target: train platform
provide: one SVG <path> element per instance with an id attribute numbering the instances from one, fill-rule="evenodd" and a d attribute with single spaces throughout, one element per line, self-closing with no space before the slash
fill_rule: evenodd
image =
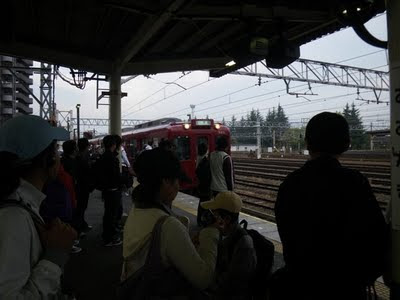
<path id="1" fill-rule="evenodd" d="M 78 300 L 95 299 L 115 299 L 115 288 L 119 281 L 122 265 L 122 246 L 110 247 L 103 246 L 101 235 L 102 229 L 103 205 L 100 192 L 95 190 L 91 195 L 88 208 L 86 214 L 86 219 L 94 228 L 81 238 L 80 245 L 83 249 L 80 253 L 72 254 L 69 261 L 65 267 L 63 282 L 64 289 L 73 293 Z M 280 268 L 283 264 L 282 248 L 276 226 L 274 223 L 242 213 L 239 220 L 245 219 L 248 223 L 248 228 L 255 229 L 272 241 L 275 246 L 275 254 L 274 269 Z M 187 216 L 190 221 L 190 231 L 197 231 L 199 229 L 196 223 L 196 217 L 198 202 L 197 198 L 180 192 L 173 203 L 173 210 L 176 214 Z M 389 294 L 388 290 L 381 282 L 377 282 L 376 287 L 379 299 L 389 299 Z M 131 200 L 129 196 L 123 194 L 124 212 L 128 214 L 132 206 Z"/>

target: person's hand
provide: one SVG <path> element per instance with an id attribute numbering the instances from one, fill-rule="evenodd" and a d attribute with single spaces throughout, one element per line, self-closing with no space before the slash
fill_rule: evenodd
<path id="1" fill-rule="evenodd" d="M 42 228 L 40 231 L 41 240 L 46 248 L 54 248 L 62 250 L 66 250 L 68 251 L 71 249 L 74 242 L 77 238 L 77 233 L 71 226 L 67 224 L 62 222 L 59 218 L 55 218 L 57 219 L 52 220 L 50 224 L 45 228 Z"/>
<path id="2" fill-rule="evenodd" d="M 215 218 L 215 222 L 211 224 L 208 226 L 206 227 L 210 227 L 218 229 L 219 231 L 223 233 L 225 228 L 225 224 L 224 219 L 219 216 L 215 216 L 214 214 Z"/>

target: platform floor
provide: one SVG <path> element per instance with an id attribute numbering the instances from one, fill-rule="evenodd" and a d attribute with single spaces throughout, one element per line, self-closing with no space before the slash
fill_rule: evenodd
<path id="1" fill-rule="evenodd" d="M 89 205 L 86 214 L 86 219 L 94 228 L 79 242 L 84 251 L 77 254 L 72 254 L 70 259 L 65 268 L 63 283 L 65 290 L 72 291 L 78 300 L 95 299 L 103 299 L 108 300 L 115 299 L 114 291 L 119 279 L 122 266 L 122 246 L 112 247 L 103 247 L 101 236 L 102 228 L 103 205 L 100 192 L 94 191 L 90 196 Z M 275 253 L 274 270 L 283 266 L 282 248 L 276 226 L 274 223 L 241 213 L 240 219 L 246 219 L 249 227 L 257 230 L 271 240 L 275 246 Z M 195 231 L 199 229 L 196 223 L 196 216 L 198 199 L 192 196 L 181 193 L 179 193 L 173 204 L 173 209 L 175 213 L 187 216 L 190 221 L 190 230 Z M 380 299 L 389 299 L 388 289 L 381 283 L 377 282 L 376 287 Z M 124 213 L 129 213 L 132 206 L 130 197 L 123 195 Z"/>

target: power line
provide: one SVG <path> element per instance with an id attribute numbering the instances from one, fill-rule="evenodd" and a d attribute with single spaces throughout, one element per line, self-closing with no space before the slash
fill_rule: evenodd
<path id="1" fill-rule="evenodd" d="M 224 97 L 229 96 L 254 87 L 261 84 L 253 84 L 251 86 L 228 93 L 208 100 L 195 104 L 197 106 L 201 105 L 220 99 Z M 175 96 L 185 91 L 185 90 L 176 93 L 167 97 L 160 99 L 142 108 L 140 108 L 132 112 L 124 114 L 124 117 L 140 111 L 157 104 L 167 99 Z M 375 51 L 344 60 L 336 62 L 334 63 L 339 63 L 356 59 L 364 57 L 378 53 L 384 51 L 383 49 Z M 163 88 L 159 90 L 132 106 L 127 109 L 128 110 L 140 104 L 165 88 L 164 86 Z M 158 118 L 169 115 L 173 115 L 182 111 L 188 110 L 188 108 L 183 108 L 181 109 L 158 117 Z M 210 81 L 215 80 L 213 79 L 207 81 L 191 87 L 186 90 L 196 87 Z M 269 81 L 270 82 L 280 80 L 278 79 L 274 79 Z M 235 103 L 236 102 L 232 102 L 228 104 Z M 208 109 L 214 108 L 213 106 Z M 186 115 L 185 113 L 180 116 Z M 199 111 L 204 111 L 204 109 Z M 176 81 L 180 78 L 177 79 Z M 267 82 L 262 82 L 265 83 Z"/>
<path id="2" fill-rule="evenodd" d="M 137 103 L 133 105 L 126 109 L 126 111 L 130 110 L 131 109 L 137 105 L 139 105 L 145 101 L 161 91 L 166 88 L 165 86 L 155 92 L 149 96 L 148 96 L 141 100 Z M 188 72 L 181 75 L 176 79 L 172 82 L 164 82 L 156 79 L 150 76 L 146 77 L 148 78 L 162 83 L 168 85 L 173 84 L 177 84 L 176 81 L 177 81 L 185 76 L 193 72 Z M 126 116 L 127 114 L 123 115 Z M 186 89 L 185 87 L 184 89 Z"/>
<path id="3" fill-rule="evenodd" d="M 197 106 L 228 96 L 241 91 L 244 89 L 241 89 L 240 90 L 222 95 L 196 104 L 196 106 Z M 384 51 L 385 50 L 380 50 L 362 55 L 352 58 L 337 62 L 338 63 L 355 59 L 368 56 L 374 54 Z M 227 104 L 223 104 L 222 105 L 212 106 L 201 110 L 197 110 L 197 112 L 199 111 L 203 111 L 208 109 L 212 109 L 216 107 L 222 106 Z M 189 108 L 184 108 L 179 110 L 172 113 L 173 114 L 183 111 L 185 111 Z M 375 69 L 380 68 L 385 66 L 387 65 L 381 65 L 370 69 Z M 291 89 L 304 86 L 308 86 L 308 84 L 305 84 L 294 87 Z M 249 87 L 245 88 L 246 89 L 254 87 L 260 84 L 254 84 Z M 272 82 L 280 79 L 273 79 L 268 82 Z M 228 104 L 232 104 L 239 101 L 232 101 L 234 102 L 229 102 Z M 279 92 L 287 89 L 282 89 L 284 90 L 278 90 L 274 92 Z M 244 99 L 245 100 L 251 99 L 251 97 Z M 267 94 L 262 94 L 258 96 L 266 95 L 268 94 L 267 92 Z M 320 85 L 316 87 L 320 87 L 325 85 Z M 187 114 L 183 114 L 179 116 L 184 116 Z M 254 103 L 261 102 L 259 101 L 255 102 L 252 103 Z M 265 83 L 267 82 L 263 82 L 263 84 Z M 346 75 L 341 75 L 344 76 Z M 168 114 L 164 115 L 165 116 Z"/>
<path id="4" fill-rule="evenodd" d="M 176 93 L 169 96 L 156 101 L 142 108 L 140 108 L 134 111 L 127 114 L 124 114 L 124 118 L 125 117 L 132 114 L 140 111 L 149 107 L 157 104 L 165 100 L 173 97 L 179 94 L 197 87 L 214 80 L 216 79 L 209 79 L 209 80 L 202 82 L 198 84 L 194 85 L 190 87 L 185 90 L 182 90 Z"/>
<path id="5" fill-rule="evenodd" d="M 341 97 L 350 96 L 356 95 L 358 93 L 349 93 L 347 94 L 337 95 L 329 97 L 325 97 L 317 99 L 311 101 L 305 101 L 283 105 L 280 106 L 282 107 L 286 107 L 290 106 L 290 108 L 296 107 L 313 104 L 326 101 L 326 100 L 330 100 Z M 247 111 L 243 111 L 236 115 L 236 116 L 244 116 L 242 115 L 249 112 Z M 278 95 L 267 99 L 263 99 L 264 101 L 280 97 L 282 95 Z M 258 109 L 260 111 L 264 111 L 272 108 L 274 108 L 269 106 L 269 107 Z M 230 117 L 235 116 L 235 114 L 230 114 L 232 115 L 224 115 L 222 118 Z M 361 93 L 368 93 L 371 91 L 365 91 Z"/>
<path id="6" fill-rule="evenodd" d="M 250 97 L 234 101 L 229 103 L 230 104 L 247 100 L 257 97 L 261 97 L 262 96 L 279 92 L 285 91 L 287 90 L 286 88 L 284 89 L 278 90 L 267 93 L 252 97 Z M 266 99 L 259 100 L 251 103 L 245 105 L 251 105 L 255 103 L 261 102 L 267 100 L 273 99 L 278 97 L 286 95 L 288 93 L 284 93 L 280 95 L 279 96 Z M 205 108 L 201 110 L 197 110 L 197 112 L 206 110 L 210 109 L 214 109 L 214 108 L 227 105 L 227 103 L 222 103 L 224 104 L 221 104 Z M 294 87 L 292 87 L 292 89 L 302 87 L 308 86 L 307 82 L 306 84 L 302 84 Z M 326 86 L 321 84 L 321 85 L 314 86 L 314 88 L 318 88 Z M 373 69 L 374 69 L 382 67 L 383 66 L 379 66 L 372 68 Z M 226 111 L 226 110 L 227 109 L 223 110 Z"/>

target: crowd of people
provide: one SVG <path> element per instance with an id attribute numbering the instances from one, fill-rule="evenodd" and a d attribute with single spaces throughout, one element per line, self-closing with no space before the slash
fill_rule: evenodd
<path id="1" fill-rule="evenodd" d="M 194 236 L 189 230 L 188 219 L 174 214 L 172 204 L 179 190 L 179 180 L 186 179 L 171 143 L 164 141 L 155 149 L 150 144 L 137 156 L 132 166 L 126 156 L 121 138 L 117 135 L 109 135 L 103 138 L 104 152 L 93 162 L 89 154 L 89 143 L 87 139 L 71 140 L 65 130 L 52 127 L 44 120 L 35 116 L 20 116 L 6 122 L 0 129 L 0 295 L 0 299 L 68 299 L 62 292 L 60 279 L 64 265 L 70 255 L 80 251 L 79 240 L 91 227 L 84 218 L 90 194 L 95 188 L 101 190 L 104 206 L 102 239 L 105 247 L 122 246 L 123 263 L 121 273 L 121 282 L 116 289 L 116 298 L 121 299 L 170 299 L 178 296 L 182 299 L 357 299 L 367 299 L 367 289 L 385 271 L 384 260 L 387 242 L 387 225 L 367 179 L 361 173 L 341 166 L 337 157 L 350 147 L 349 126 L 341 115 L 330 113 L 322 113 L 313 117 L 307 125 L 305 138 L 311 158 L 303 167 L 289 175 L 280 186 L 275 207 L 277 226 L 282 243 L 285 266 L 272 274 L 270 264 L 273 259 L 269 242 L 257 232 L 242 227 L 239 218 L 243 201 L 234 191 L 233 163 L 228 150 L 229 142 L 225 137 L 218 138 L 216 150 L 209 154 L 207 145 L 199 144 L 196 164 L 199 204 L 197 219 L 199 230 Z M 123 226 L 122 194 L 124 185 L 133 185 L 125 179 L 134 175 L 139 183 L 132 191 L 133 206 Z M 58 154 L 57 141 L 64 141 L 62 157 Z"/>

